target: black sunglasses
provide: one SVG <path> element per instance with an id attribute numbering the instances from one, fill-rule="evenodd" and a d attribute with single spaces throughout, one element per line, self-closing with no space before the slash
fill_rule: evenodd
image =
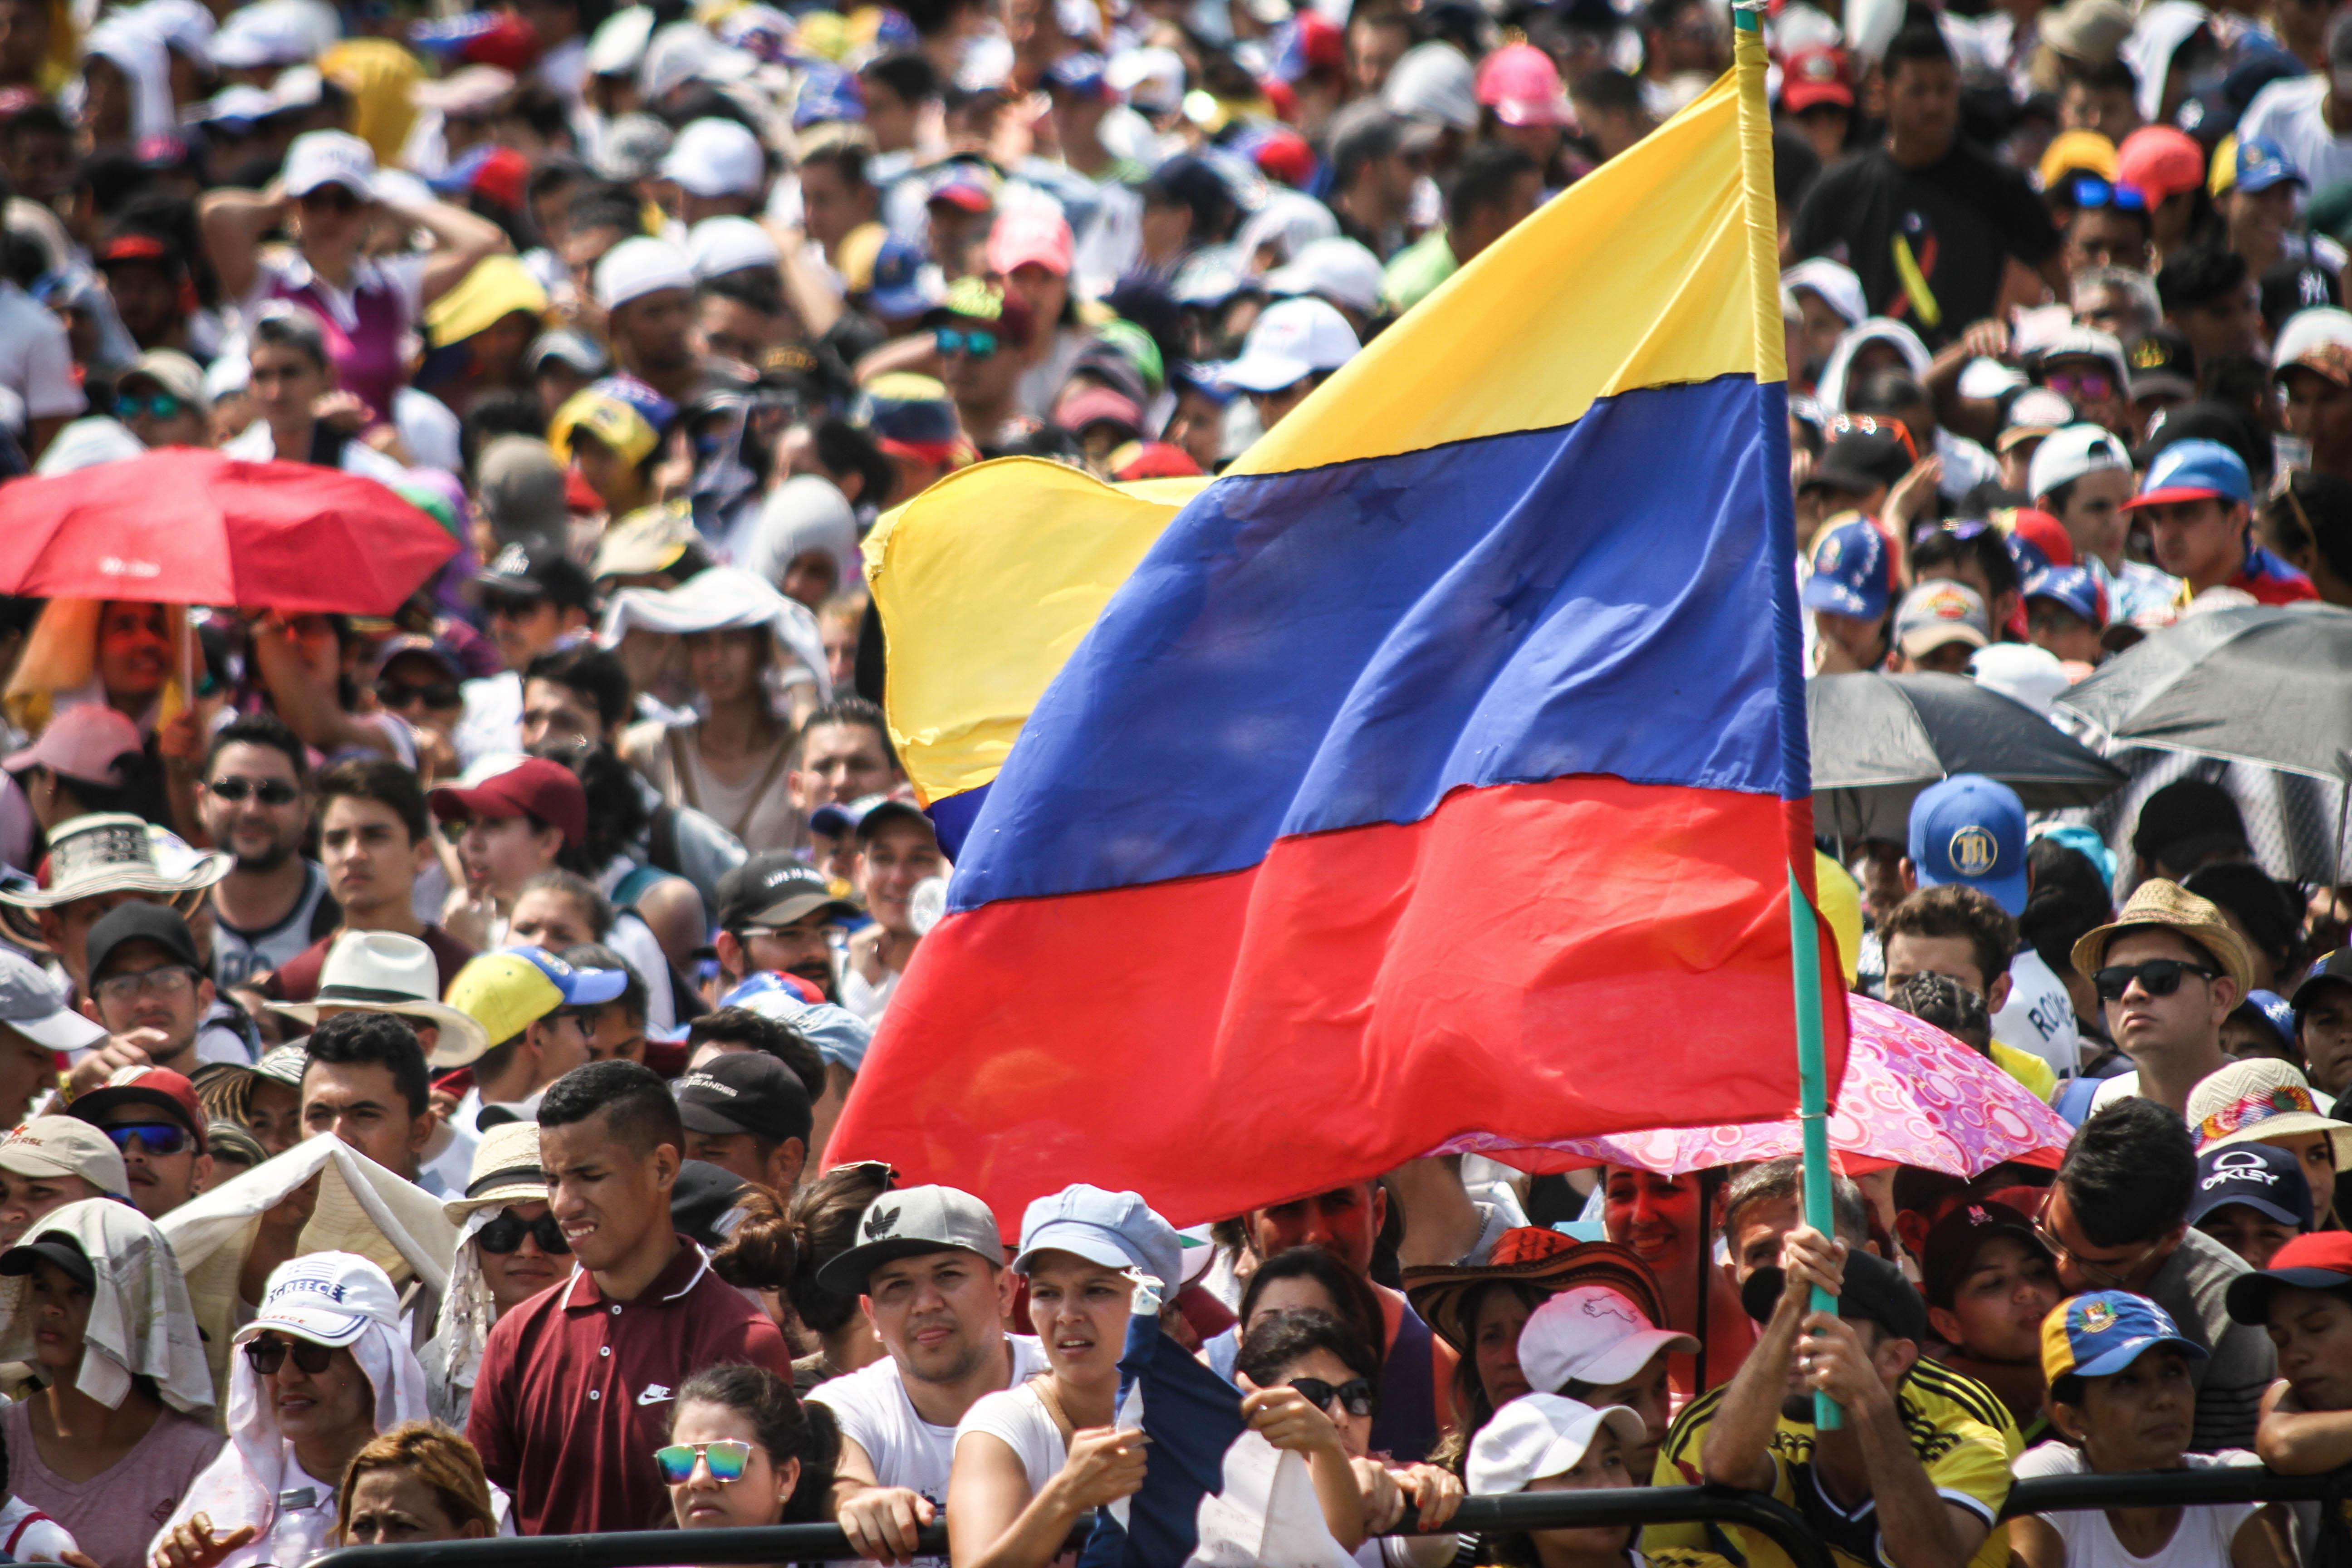
<path id="1" fill-rule="evenodd" d="M 207 792 L 220 799 L 233 803 L 242 802 L 250 795 L 257 798 L 263 805 L 278 806 L 292 803 L 299 795 L 298 787 L 279 780 L 250 780 L 236 777 L 226 777 L 208 782 Z"/>
<path id="2" fill-rule="evenodd" d="M 2178 989 L 2183 975 L 2191 973 L 2210 980 L 2221 977 L 2217 970 L 2183 961 L 2159 958 L 2134 965 L 2117 965 L 2102 968 L 2092 978 L 2097 994 L 2103 1002 L 2119 1001 L 2135 979 L 2152 998 L 2170 995 Z"/>
<path id="3" fill-rule="evenodd" d="M 534 1220 L 525 1221 L 509 1208 L 476 1234 L 476 1241 L 483 1252 L 504 1257 L 518 1250 L 526 1234 L 531 1237 L 542 1252 L 551 1255 L 570 1255 L 571 1249 L 551 1213 L 544 1213 Z"/>
<path id="4" fill-rule="evenodd" d="M 275 1374 L 283 1365 L 290 1349 L 296 1367 L 303 1373 L 313 1376 L 324 1373 L 331 1363 L 334 1352 L 332 1348 L 306 1341 L 288 1341 L 266 1334 L 248 1342 L 244 1348 L 249 1363 L 257 1374 L 265 1376 Z"/>
<path id="5" fill-rule="evenodd" d="M 444 682 L 417 686 L 393 680 L 378 680 L 373 688 L 380 704 L 388 710 L 403 709 L 421 700 L 427 708 L 445 709 L 460 705 L 464 698 L 457 684 Z"/>
<path id="6" fill-rule="evenodd" d="M 1375 1414 L 1376 1397 L 1372 1383 L 1360 1376 L 1337 1386 L 1318 1378 L 1303 1376 L 1290 1380 L 1289 1385 L 1319 1408 L 1328 1412 L 1336 1399 L 1346 1415 L 1368 1418 Z"/>

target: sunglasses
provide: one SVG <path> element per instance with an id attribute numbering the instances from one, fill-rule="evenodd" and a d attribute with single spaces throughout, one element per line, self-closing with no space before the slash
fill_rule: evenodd
<path id="1" fill-rule="evenodd" d="M 115 411 L 123 419 L 134 419 L 145 415 L 160 419 L 173 418 L 188 410 L 191 405 L 176 395 L 164 391 L 145 397 L 131 395 L 118 395 L 115 400 Z"/>
<path id="2" fill-rule="evenodd" d="M 2071 195 L 2077 208 L 2113 208 L 2123 211 L 2145 213 L 2148 210 L 2146 195 L 2138 190 L 2093 176 L 2080 176 L 2073 183 Z"/>
<path id="3" fill-rule="evenodd" d="M 1314 1377 L 1302 1376 L 1291 1380 L 1289 1385 L 1319 1408 L 1328 1412 L 1336 1401 L 1342 1411 L 1349 1415 L 1369 1418 L 1375 1413 L 1375 1394 L 1372 1384 L 1362 1376 L 1337 1385 Z"/>
<path id="4" fill-rule="evenodd" d="M 551 1213 L 541 1214 L 536 1220 L 525 1221 L 509 1208 L 476 1234 L 476 1242 L 483 1252 L 502 1257 L 518 1251 L 526 1234 L 530 1237 L 544 1254 L 569 1256 L 571 1249 Z"/>
<path id="5" fill-rule="evenodd" d="M 299 793 L 296 786 L 280 780 L 250 780 L 235 777 L 225 777 L 208 782 L 206 791 L 218 799 L 233 803 L 241 803 L 250 795 L 268 806 L 282 806 L 296 800 Z"/>
<path id="6" fill-rule="evenodd" d="M 134 1141 L 152 1155 L 169 1156 L 180 1153 L 192 1143 L 192 1135 L 184 1128 L 170 1122 L 135 1122 L 110 1125 L 101 1129 L 120 1151 L 129 1152 Z"/>
<path id="7" fill-rule="evenodd" d="M 978 360 L 992 358 L 998 351 L 999 340 L 993 332 L 982 331 L 967 331 L 944 327 L 934 330 L 935 347 L 940 354 L 949 356 L 962 355 Z"/>
<path id="8" fill-rule="evenodd" d="M 487 619 L 522 617 L 530 614 L 542 603 L 540 599 L 510 597 L 486 594 L 481 602 L 482 612 Z"/>
<path id="9" fill-rule="evenodd" d="M 2044 386 L 2073 402 L 2105 400 L 2112 395 L 2115 389 L 2114 377 L 2102 371 L 2053 373 L 2045 375 Z"/>
<path id="10" fill-rule="evenodd" d="M 248 1342 L 244 1348 L 247 1358 L 257 1373 L 265 1376 L 276 1374 L 284 1364 L 290 1350 L 296 1367 L 302 1373 L 315 1376 L 324 1373 L 332 1363 L 334 1349 L 307 1341 L 288 1341 L 266 1334 Z"/>
<path id="11" fill-rule="evenodd" d="M 373 686 L 379 703 L 388 710 L 401 710 L 421 701 L 426 708 L 442 709 L 461 705 L 463 699 L 459 687 L 454 683 L 444 682 L 415 686 L 391 680 L 380 680 Z"/>
<path id="12" fill-rule="evenodd" d="M 1832 442 L 1850 434 L 1884 434 L 1895 437 L 1914 464 L 1919 460 L 1917 447 L 1906 426 L 1899 420 L 1865 415 L 1842 415 L 1830 419 L 1826 426 L 1827 439 Z"/>
<path id="13" fill-rule="evenodd" d="M 2194 973 L 2209 980 L 2220 977 L 2220 971 L 2179 960 L 2158 959 L 2133 965 L 2117 965 L 2102 968 L 2094 974 L 2093 981 L 2097 994 L 2103 1002 L 2119 1001 L 2135 980 L 2150 997 L 2168 996 L 2177 991 L 2184 974 Z"/>
<path id="14" fill-rule="evenodd" d="M 723 1484 L 738 1481 L 744 1476 L 752 1449 L 751 1444 L 736 1439 L 723 1439 L 703 1443 L 669 1445 L 656 1450 L 654 1457 L 667 1485 L 685 1485 L 693 1475 L 698 1458 L 707 1465 L 713 1479 Z"/>

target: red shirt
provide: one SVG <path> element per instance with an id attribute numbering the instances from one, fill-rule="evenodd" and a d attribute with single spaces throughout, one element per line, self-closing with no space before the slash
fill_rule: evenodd
<path id="1" fill-rule="evenodd" d="M 261 989 L 270 1000 L 305 1004 L 315 999 L 324 963 L 335 936 L 330 934 L 289 960 L 264 982 Z M 434 955 L 441 994 L 445 996 L 457 972 L 475 955 L 475 950 L 451 936 L 436 923 L 425 923 L 420 937 Z"/>
<path id="2" fill-rule="evenodd" d="M 610 1302 L 585 1268 L 500 1317 L 487 1340 L 467 1427 L 490 1479 L 511 1493 L 517 1529 L 525 1535 L 636 1531 L 668 1524 L 668 1496 L 652 1456 L 666 1442 L 677 1389 L 696 1371 L 728 1362 L 764 1365 L 788 1380 L 793 1376 L 791 1352 L 772 1320 L 710 1272 L 706 1256 L 692 1240 L 679 1235 L 677 1255 L 636 1300 Z"/>

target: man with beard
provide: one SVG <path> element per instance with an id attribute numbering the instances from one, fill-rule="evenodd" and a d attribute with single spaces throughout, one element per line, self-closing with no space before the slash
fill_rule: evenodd
<path id="1" fill-rule="evenodd" d="M 214 978 L 222 988 L 241 984 L 257 973 L 274 970 L 309 948 L 333 923 L 334 910 L 327 907 L 327 879 L 320 867 L 299 854 L 310 823 L 311 799 L 304 745 L 285 724 L 271 716 L 257 715 L 234 721 L 215 735 L 197 795 L 197 817 L 211 844 L 234 855 L 234 866 L 214 890 Z"/>
<path id="2" fill-rule="evenodd" d="M 608 312 L 610 340 L 622 370 L 675 404 L 688 400 L 699 387 L 703 369 L 693 344 L 695 281 L 690 260 L 683 249 L 665 240 L 641 237 L 623 240 L 604 255 L 594 271 L 595 301 Z"/>
<path id="3" fill-rule="evenodd" d="M 753 857 L 720 879 L 719 885 L 719 931 L 715 942 L 723 994 L 757 973 L 771 971 L 796 976 L 817 987 L 828 1002 L 839 998 L 829 931 L 857 912 L 853 902 L 838 895 L 824 874 L 787 852 L 772 852 Z"/>

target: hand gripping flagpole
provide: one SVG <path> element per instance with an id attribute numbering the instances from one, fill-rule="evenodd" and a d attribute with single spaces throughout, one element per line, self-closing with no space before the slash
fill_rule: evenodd
<path id="1" fill-rule="evenodd" d="M 1744 192 L 1749 233 L 1751 288 L 1755 299 L 1757 369 L 1759 382 L 1780 378 L 1783 340 L 1778 301 L 1777 231 L 1771 173 L 1770 121 L 1765 96 L 1766 51 L 1759 26 L 1765 0 L 1733 0 Z M 1828 1104 L 1817 923 L 1814 910 L 1792 861 L 1788 871 L 1794 1008 L 1799 1062 L 1804 1215 L 1806 1225 L 1826 1237 L 1835 1234 L 1827 1124 Z M 1828 1394 L 1815 1392 L 1816 1429 L 1833 1430 L 1842 1425 L 1841 1408 Z M 1835 1311 L 1835 1299 L 1815 1287 L 1810 1307 L 1814 1311 Z"/>

